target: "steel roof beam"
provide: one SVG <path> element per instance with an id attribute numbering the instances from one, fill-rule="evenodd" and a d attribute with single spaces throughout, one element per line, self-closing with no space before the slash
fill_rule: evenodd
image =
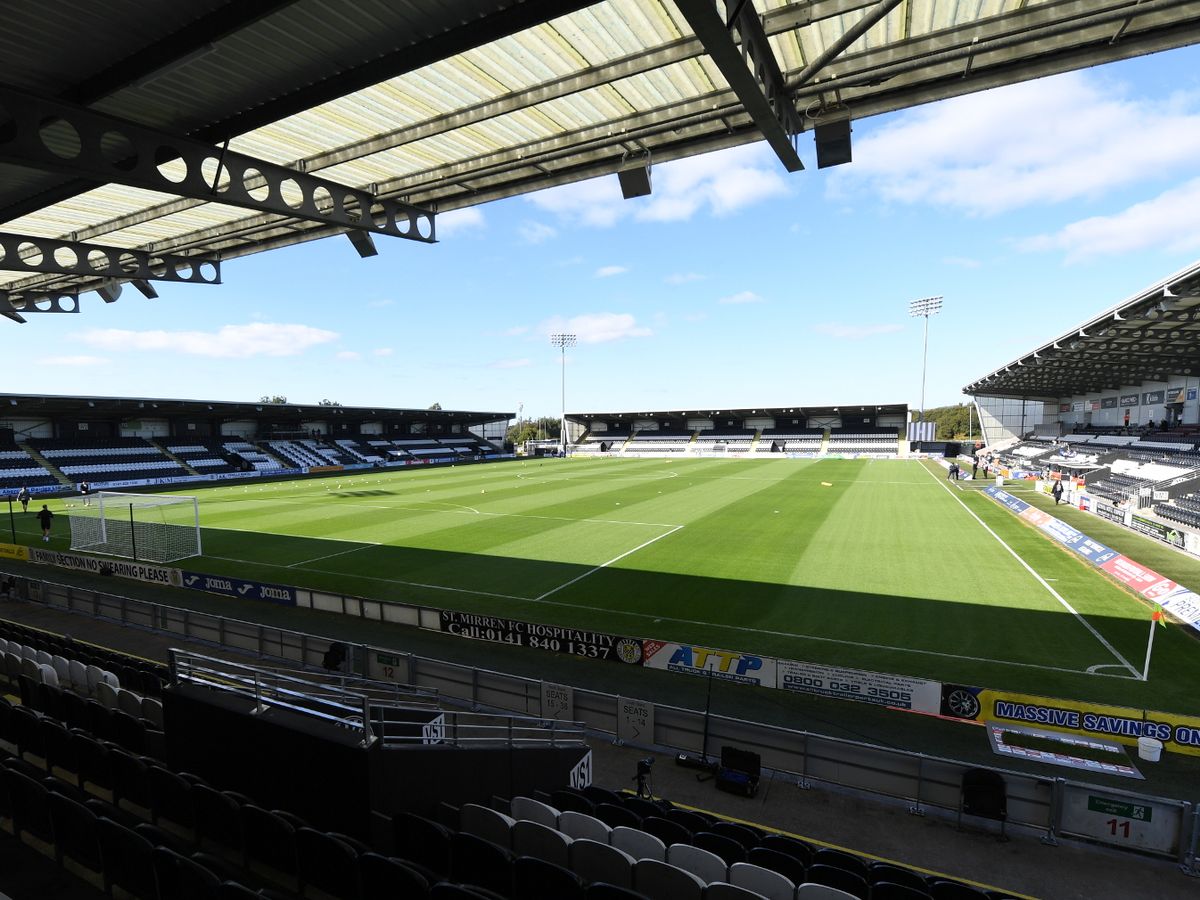
<path id="1" fill-rule="evenodd" d="M 0 232 L 0 270 L 86 276 L 126 280 L 165 281 L 201 284 L 221 284 L 220 259 L 191 257 L 168 253 L 152 254 L 141 250 L 121 248 L 59 239 Z"/>
<path id="2" fill-rule="evenodd" d="M 0 159 L 38 169 L 60 171 L 104 183 L 114 182 L 163 193 L 338 226 L 429 243 L 435 242 L 434 213 L 403 202 L 382 199 L 367 191 L 357 189 L 179 135 L 174 135 L 61 101 L 30 96 L 6 87 L 0 89 Z"/>
<path id="3" fill-rule="evenodd" d="M 875 7 L 867 12 L 789 82 L 789 87 L 794 90 L 805 85 L 814 79 L 822 70 L 860 38 L 871 28 L 889 14 L 903 0 L 880 0 Z"/>
<path id="4" fill-rule="evenodd" d="M 752 3 L 727 0 L 722 4 L 733 19 L 728 24 L 713 0 L 675 0 L 676 5 L 769 145 L 790 173 L 805 168 L 795 148 L 795 138 L 803 129 L 803 121 L 792 101 L 758 15 Z M 732 36 L 735 30 L 741 42 L 740 48 Z"/>

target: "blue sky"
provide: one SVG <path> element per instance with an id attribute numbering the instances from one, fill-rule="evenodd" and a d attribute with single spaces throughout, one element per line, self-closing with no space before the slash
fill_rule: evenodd
<path id="1" fill-rule="evenodd" d="M 807 170 L 788 175 L 763 144 L 653 167 L 653 196 L 624 202 L 615 175 L 441 216 L 437 246 L 377 238 L 380 256 L 361 261 L 343 237 L 227 262 L 222 287 L 164 285 L 156 302 L 129 292 L 110 306 L 87 294 L 80 316 L 40 316 L 10 330 L 10 365 L 26 373 L 11 389 L 44 393 L 248 400 L 275 393 L 306 404 L 327 398 L 349 405 L 426 406 L 557 415 L 561 359 L 547 336 L 560 329 L 579 333 L 566 365 L 568 410 L 589 411 L 920 402 L 922 321 L 906 316 L 910 299 L 943 294 L 943 313 L 931 320 L 927 406 L 958 402 L 962 386 L 1194 260 L 1200 247 L 1200 48 L 1193 47 L 854 122 L 854 163 L 818 172 L 809 135 L 799 141 Z"/>

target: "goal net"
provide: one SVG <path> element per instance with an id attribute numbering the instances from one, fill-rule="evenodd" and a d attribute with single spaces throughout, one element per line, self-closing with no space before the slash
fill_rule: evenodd
<path id="1" fill-rule="evenodd" d="M 163 563 L 201 555 L 201 543 L 197 499 L 193 497 L 140 494 L 102 491 L 73 501 L 70 509 L 71 549 Z"/>

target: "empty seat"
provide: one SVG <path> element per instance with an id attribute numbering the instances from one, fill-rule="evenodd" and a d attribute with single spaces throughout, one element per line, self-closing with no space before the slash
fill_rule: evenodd
<path id="1" fill-rule="evenodd" d="M 855 874 L 865 880 L 869 880 L 870 871 L 869 866 L 865 861 L 856 856 L 834 848 L 820 848 L 814 852 L 812 860 L 813 864 L 833 866 Z"/>
<path id="2" fill-rule="evenodd" d="M 666 847 L 660 839 L 634 828 L 621 826 L 614 828 L 610 836 L 610 844 L 615 847 L 629 854 L 634 860 L 649 859 L 665 863 L 666 855 Z"/>
<path id="3" fill-rule="evenodd" d="M 764 900 L 763 895 L 728 883 L 716 883 L 706 886 L 703 896 L 703 900 Z"/>
<path id="4" fill-rule="evenodd" d="M 550 828 L 557 828 L 560 814 L 558 810 L 549 805 L 528 797 L 514 797 L 511 802 L 510 811 L 511 818 L 515 820 L 527 820 L 539 823 Z"/>
<path id="5" fill-rule="evenodd" d="M 101 873 L 103 868 L 98 832 L 98 817 L 84 805 L 55 792 L 51 792 L 48 799 L 50 816 L 53 830 L 56 858 L 60 865 L 65 857 L 94 872 Z"/>
<path id="6" fill-rule="evenodd" d="M 735 863 L 729 870 L 729 882 L 735 885 L 757 893 L 770 900 L 791 900 L 795 890 L 795 883 L 791 880 L 778 872 L 749 863 Z"/>
<path id="7" fill-rule="evenodd" d="M 103 864 L 104 890 L 111 895 L 113 886 L 118 886 L 139 898 L 152 898 L 157 896 L 153 859 L 154 847 L 146 839 L 135 832 L 107 818 L 98 819 L 97 826 Z"/>
<path id="8" fill-rule="evenodd" d="M 569 788 L 556 790 L 551 793 L 551 804 L 560 811 L 560 815 L 564 812 L 571 811 L 590 815 L 594 814 L 596 804 L 581 791 Z"/>
<path id="9" fill-rule="evenodd" d="M 728 880 L 729 869 L 723 859 L 709 851 L 686 844 L 677 843 L 668 847 L 666 862 L 695 874 L 706 884 Z"/>
<path id="10" fill-rule="evenodd" d="M 513 818 L 480 804 L 469 803 L 463 805 L 460 811 L 460 831 L 480 837 L 507 849 L 511 844 L 510 832 L 515 822 Z"/>
<path id="11" fill-rule="evenodd" d="M 870 892 L 871 900 L 931 900 L 931 895 L 924 890 L 917 889 L 911 886 L 887 881 L 879 881 L 871 885 Z"/>
<path id="12" fill-rule="evenodd" d="M 693 832 L 677 822 L 657 816 L 651 816 L 644 819 L 642 825 L 642 830 L 659 838 L 669 847 L 673 844 L 683 843 L 688 844 L 692 843 Z"/>
<path id="13" fill-rule="evenodd" d="M 451 879 L 455 882 L 481 886 L 505 895 L 510 890 L 512 875 L 512 854 L 505 848 L 471 833 L 460 832 L 451 836 Z"/>
<path id="14" fill-rule="evenodd" d="M 635 862 L 634 858 L 619 848 L 592 840 L 580 838 L 573 841 L 570 850 L 570 868 L 586 882 L 601 882 L 624 888 L 632 888 L 632 873 Z"/>
<path id="15" fill-rule="evenodd" d="M 884 882 L 906 886 L 915 890 L 926 891 L 928 886 L 925 878 L 915 871 L 888 863 L 877 862 L 869 865 L 869 882 L 873 885 Z"/>
<path id="16" fill-rule="evenodd" d="M 244 854 L 247 864 L 266 867 L 288 878 L 294 877 L 296 872 L 296 856 L 295 827 L 283 817 L 252 804 L 247 804 L 241 809 L 243 828 Z"/>
<path id="17" fill-rule="evenodd" d="M 584 895 L 582 882 L 579 877 L 568 869 L 538 858 L 521 856 L 514 860 L 512 868 L 512 897 L 522 900 L 581 900 Z"/>
<path id="18" fill-rule="evenodd" d="M 935 900 L 983 900 L 987 895 L 984 891 L 949 879 L 941 879 L 930 882 L 929 893 Z"/>
<path id="19" fill-rule="evenodd" d="M 166 846 L 156 846 L 152 852 L 153 872 L 160 900 L 169 897 L 173 900 L 211 900 L 216 897 L 222 880 L 207 868 Z"/>
<path id="20" fill-rule="evenodd" d="M 701 900 L 706 885 L 701 879 L 692 873 L 668 864 L 651 859 L 642 859 L 634 865 L 634 889 L 650 900 Z"/>
<path id="21" fill-rule="evenodd" d="M 794 900 L 855 900 L 856 895 L 825 885 L 809 882 L 797 886 Z"/>
<path id="22" fill-rule="evenodd" d="M 767 847 L 760 846 L 750 849 L 747 855 L 749 863 L 779 873 L 795 884 L 799 884 L 805 881 L 806 866 L 793 856 L 778 851 Z"/>
<path id="23" fill-rule="evenodd" d="M 150 787 L 151 821 L 160 826 L 168 823 L 189 832 L 195 832 L 195 815 L 194 802 L 191 795 L 192 784 L 177 774 L 159 766 L 149 766 L 146 771 Z"/>
<path id="24" fill-rule="evenodd" d="M 242 853 L 243 845 L 241 806 L 233 797 L 204 784 L 192 784 L 190 792 L 194 813 L 194 823 L 198 844 L 215 844 L 239 855 Z"/>
<path id="25" fill-rule="evenodd" d="M 116 693 L 117 708 L 137 719 L 142 717 L 142 702 L 140 697 L 132 692 L 123 688 L 115 689 Z"/>
<path id="26" fill-rule="evenodd" d="M 534 821 L 519 820 L 514 823 L 511 832 L 511 849 L 515 855 L 534 857 L 565 868 L 569 866 L 569 850 L 572 839 L 555 829 Z"/>
<path id="27" fill-rule="evenodd" d="M 328 834 L 306 827 L 296 829 L 295 836 L 297 859 L 297 870 L 302 890 L 310 886 L 342 900 L 356 900 L 359 896 L 358 873 L 358 853 L 351 845 Z"/>
<path id="28" fill-rule="evenodd" d="M 747 851 L 741 843 L 730 837 L 709 832 L 698 832 L 693 837 L 693 844 L 718 855 L 729 865 L 746 861 Z"/>
<path id="29" fill-rule="evenodd" d="M 366 900 L 377 900 L 388 896 L 408 898 L 419 900 L 428 896 L 430 885 L 428 879 L 414 867 L 399 859 L 386 857 L 376 853 L 364 853 L 358 857 L 359 879 L 362 897 Z"/>
<path id="30" fill-rule="evenodd" d="M 640 829 L 642 818 L 635 813 L 621 805 L 610 803 L 599 803 L 596 807 L 595 816 L 611 827 L 624 827 Z"/>
<path id="31" fill-rule="evenodd" d="M 562 811 L 560 815 L 558 829 L 573 839 L 585 838 L 607 844 L 610 840 L 611 828 L 605 823 L 588 814 L 572 811 Z"/>
<path id="32" fill-rule="evenodd" d="M 869 887 L 865 878 L 841 867 L 819 863 L 815 863 L 806 871 L 806 877 L 809 883 L 815 883 L 835 888 L 861 900 L 867 900 L 869 893 Z"/>
<path id="33" fill-rule="evenodd" d="M 441 876 L 449 876 L 451 869 L 451 833 L 443 826 L 424 817 L 408 812 L 400 812 L 392 817 L 394 854 L 404 859 L 409 859 Z"/>

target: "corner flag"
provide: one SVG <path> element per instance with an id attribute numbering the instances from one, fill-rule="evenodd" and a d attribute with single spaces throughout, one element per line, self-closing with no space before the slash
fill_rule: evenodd
<path id="1" fill-rule="evenodd" d="M 1152 621 L 1157 623 L 1166 628 L 1166 615 L 1160 604 L 1156 604 L 1155 608 L 1152 614 Z"/>

